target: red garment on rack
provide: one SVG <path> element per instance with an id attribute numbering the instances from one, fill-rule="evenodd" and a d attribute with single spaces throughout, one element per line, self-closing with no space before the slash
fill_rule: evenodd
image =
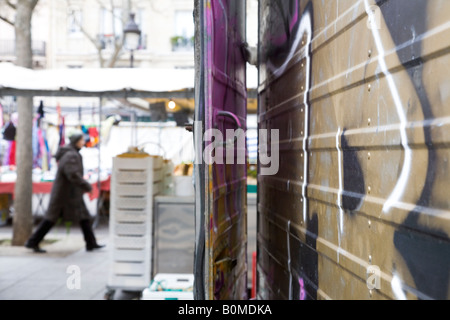
<path id="1" fill-rule="evenodd" d="M 16 142 L 14 139 L 11 143 L 9 155 L 9 165 L 16 165 Z"/>
<path id="2" fill-rule="evenodd" d="M 99 140 L 99 133 L 97 128 L 95 127 L 91 127 L 87 129 L 89 134 L 90 140 L 86 145 L 86 147 L 94 147 L 98 144 Z"/>

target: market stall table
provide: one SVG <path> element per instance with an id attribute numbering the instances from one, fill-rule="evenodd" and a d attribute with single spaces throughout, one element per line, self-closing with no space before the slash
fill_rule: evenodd
<path id="1" fill-rule="evenodd" d="M 43 205 L 44 194 L 50 194 L 52 189 L 53 183 L 52 181 L 44 181 L 40 182 L 32 182 L 32 193 L 38 202 L 33 214 L 33 215 L 37 215 L 41 209 L 42 212 L 46 211 Z M 110 176 L 107 179 L 100 181 L 100 191 L 98 186 L 98 182 L 91 182 L 92 190 L 89 194 L 89 199 L 92 200 L 97 199 L 102 191 L 110 191 Z M 15 188 L 15 182 L 13 181 L 11 182 L 0 182 L 0 194 L 11 194 L 14 200 Z"/>

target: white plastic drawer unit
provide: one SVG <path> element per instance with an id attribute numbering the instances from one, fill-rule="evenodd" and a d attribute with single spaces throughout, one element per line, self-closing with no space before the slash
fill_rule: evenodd
<path id="1" fill-rule="evenodd" d="M 123 158 L 115 157 L 113 161 L 113 170 L 111 179 L 110 222 L 110 268 L 108 282 L 108 287 L 118 289 L 139 291 L 148 286 L 151 280 L 152 256 L 152 244 L 153 196 L 159 192 L 162 166 L 162 159 L 158 157 L 134 158 Z"/>

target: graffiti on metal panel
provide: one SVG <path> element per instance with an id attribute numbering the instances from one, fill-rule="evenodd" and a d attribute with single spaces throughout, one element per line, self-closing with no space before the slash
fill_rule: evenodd
<path id="1" fill-rule="evenodd" d="M 245 165 L 230 165 L 219 162 L 210 165 L 209 186 L 209 231 L 210 241 L 208 245 L 209 299 L 245 299 L 248 291 L 241 285 L 246 282 L 246 244 L 246 216 L 244 195 L 246 173 L 243 169 Z M 228 129 L 235 129 L 222 117 L 217 116 L 220 111 L 224 111 L 237 115 L 245 128 L 246 110 L 245 89 L 241 88 L 245 73 L 239 71 L 245 66 L 241 51 L 243 28 L 243 2 L 224 0 L 205 1 L 206 26 L 207 32 L 206 58 L 207 78 L 207 99 L 206 103 L 207 123 L 206 129 L 216 129 L 223 133 Z"/>
<path id="2" fill-rule="evenodd" d="M 381 288 L 377 297 L 390 298 L 405 298 L 407 291 L 418 298 L 448 299 L 450 276 L 450 244 L 448 218 L 445 225 L 438 224 L 449 211 L 450 202 L 441 191 L 450 177 L 448 166 L 449 152 L 442 143 L 448 145 L 448 138 L 438 136 L 435 129 L 450 115 L 439 106 L 449 102 L 450 93 L 445 93 L 445 71 L 439 70 L 449 63 L 450 42 L 439 51 L 430 51 L 429 45 L 437 45 L 428 39 L 439 32 L 445 32 L 450 40 L 449 30 L 436 22 L 450 12 L 450 5 L 444 0 L 431 2 L 418 0 L 363 0 L 350 3 L 339 2 L 332 5 L 317 1 L 267 1 L 260 1 L 261 36 L 260 61 L 264 83 L 263 118 L 270 125 L 271 118 L 287 116 L 289 108 L 301 108 L 303 127 L 298 163 L 302 173 L 300 201 L 291 203 L 269 203 L 272 212 L 288 219 L 290 210 L 296 209 L 300 217 L 290 225 L 305 224 L 306 233 L 296 255 L 292 250 L 292 244 L 288 245 L 287 261 L 297 256 L 301 267 L 297 270 L 289 265 L 287 278 L 299 298 L 317 298 L 318 288 L 327 295 L 336 284 L 321 279 L 318 266 L 335 273 L 337 283 L 363 280 L 341 264 L 340 253 L 360 264 L 369 257 L 368 263 L 372 263 L 373 252 L 382 252 L 388 258 L 377 257 L 392 288 Z M 337 257 L 318 255 L 316 240 L 322 236 L 337 253 Z M 346 294 L 351 297 L 372 297 L 373 292 L 356 283 Z M 324 216 L 328 208 L 332 210 L 337 226 Z M 441 80 L 439 91 L 431 86 L 433 75 Z M 372 118 L 369 105 L 378 109 L 378 119 Z M 363 78 L 355 80 L 358 68 L 364 69 Z M 365 61 L 361 59 L 361 49 L 369 53 Z M 370 233 L 360 228 L 366 220 Z M 399 222 L 394 218 L 399 215 L 406 217 Z M 322 87 L 329 88 L 328 92 L 320 93 Z M 293 104 L 294 99 L 301 99 L 301 104 Z M 296 91 L 289 89 L 297 85 Z M 319 113 L 318 108 L 327 112 Z M 313 142 L 318 146 L 311 148 Z"/>
<path id="3" fill-rule="evenodd" d="M 426 173 L 421 194 L 416 203 L 417 207 L 409 213 L 405 220 L 395 233 L 394 238 L 394 245 L 403 257 L 413 277 L 418 290 L 430 298 L 443 299 L 447 297 L 450 278 L 450 238 L 443 230 L 420 226 L 420 216 L 423 208 L 432 206 L 432 194 L 438 165 L 437 160 L 437 150 L 433 145 L 432 126 L 423 126 L 423 132 L 427 154 L 427 162 Z M 381 3 L 380 8 L 392 38 L 396 46 L 403 46 L 397 53 L 401 62 L 407 71 L 419 100 L 424 119 L 429 120 L 436 118 L 433 113 L 431 100 L 426 91 L 424 81 L 424 60 L 422 59 L 424 46 L 421 40 L 409 41 L 419 35 L 424 35 L 428 29 L 427 23 L 430 17 L 423 13 L 428 11 L 429 2 L 414 0 L 398 0 Z M 417 164 L 407 175 L 412 175 L 414 171 L 419 169 Z M 409 228 L 423 230 L 422 232 L 410 232 Z"/>

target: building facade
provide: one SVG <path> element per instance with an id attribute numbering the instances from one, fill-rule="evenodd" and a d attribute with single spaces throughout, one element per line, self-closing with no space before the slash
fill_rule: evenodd
<path id="1" fill-rule="evenodd" d="M 112 67 L 130 67 L 130 51 L 122 45 L 123 29 L 129 17 L 130 12 L 135 13 L 135 20 L 142 32 L 139 49 L 134 52 L 134 67 L 177 68 L 193 68 L 193 37 L 194 33 L 193 10 L 193 0 L 159 0 L 143 1 L 121 0 L 110 1 L 100 0 L 40 0 L 35 10 L 32 25 L 34 68 L 79 68 Z M 0 20 L 0 62 L 9 61 L 13 63 L 15 59 L 14 44 L 14 27 Z M 3 11 L 9 19 L 14 19 L 14 13 L 3 7 Z M 113 63 L 109 62 L 114 55 Z"/>

